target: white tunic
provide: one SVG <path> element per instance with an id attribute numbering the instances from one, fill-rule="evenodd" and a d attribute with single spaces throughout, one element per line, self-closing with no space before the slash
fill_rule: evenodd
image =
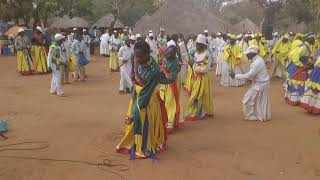
<path id="1" fill-rule="evenodd" d="M 91 39 L 89 35 L 83 35 L 83 41 L 85 45 L 85 54 L 86 58 L 90 61 L 90 47 Z"/>
<path id="2" fill-rule="evenodd" d="M 148 38 L 147 37 L 145 41 L 149 44 L 151 51 L 151 53 L 150 53 L 153 58 L 157 61 L 158 61 L 157 55 L 158 57 L 158 52 L 157 41 L 156 43 L 155 39 L 151 40 Z"/>
<path id="3" fill-rule="evenodd" d="M 123 91 L 127 88 L 132 88 L 133 85 L 131 80 L 132 64 L 131 60 L 133 55 L 133 48 L 125 45 L 126 46 L 122 46 L 119 51 L 118 56 L 120 68 L 120 76 L 121 74 L 120 82 L 120 86 L 119 90 L 122 91 Z"/>
<path id="4" fill-rule="evenodd" d="M 48 63 L 52 70 L 52 76 L 50 89 L 50 93 L 59 95 L 59 96 L 63 95 L 63 89 L 61 79 L 62 73 L 61 68 L 62 64 L 57 64 L 57 61 L 62 61 L 59 63 L 66 63 L 67 59 L 65 54 L 64 56 L 60 46 L 56 46 L 56 48 L 52 47 L 50 47 L 48 55 Z M 59 53 L 61 54 L 56 54 Z M 57 58 L 58 57 L 60 58 Z"/>
<path id="5" fill-rule="evenodd" d="M 217 40 L 218 48 L 217 62 L 216 73 L 217 76 L 221 76 L 222 74 L 222 67 L 223 61 L 224 61 L 222 57 L 223 55 L 223 51 L 226 44 L 226 43 L 222 38 L 218 38 Z"/>
<path id="6" fill-rule="evenodd" d="M 100 38 L 100 54 L 103 55 L 109 55 L 110 53 L 109 43 L 110 41 L 110 37 L 108 33 L 103 34 Z"/>
<path id="7" fill-rule="evenodd" d="M 252 63 L 250 65 L 250 69 L 248 73 L 244 74 L 236 74 L 235 78 L 239 80 L 252 80 L 252 84 L 250 88 L 245 95 L 243 101 L 243 107 L 245 119 L 249 120 L 253 120 L 266 121 L 271 120 L 270 104 L 269 97 L 269 75 L 264 61 L 261 57 L 257 55 L 253 59 Z"/>

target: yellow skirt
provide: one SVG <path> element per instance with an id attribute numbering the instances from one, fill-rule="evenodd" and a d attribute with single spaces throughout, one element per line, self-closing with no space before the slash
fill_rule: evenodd
<path id="1" fill-rule="evenodd" d="M 117 145 L 116 149 L 118 153 L 131 153 L 131 159 L 140 158 L 155 157 L 156 152 L 160 151 L 165 150 L 166 140 L 166 134 L 165 130 L 166 116 L 165 108 L 160 98 L 159 93 L 159 86 L 154 91 L 152 95 L 149 103 L 147 107 L 139 110 L 140 114 L 141 126 L 142 131 L 140 136 L 139 134 L 134 135 L 134 122 L 129 125 L 126 125 L 125 130 L 125 134 L 121 142 Z M 131 99 L 127 116 L 132 117 L 133 101 Z M 138 95 L 142 88 L 142 87 L 136 86 L 135 89 Z"/>
<path id="2" fill-rule="evenodd" d="M 76 72 L 78 68 L 77 69 L 77 65 L 76 58 L 74 52 L 71 54 L 71 62 L 70 62 L 68 67 L 69 69 L 68 68 L 69 72 Z"/>
<path id="3" fill-rule="evenodd" d="M 50 73 L 48 72 L 47 61 L 47 54 L 44 47 L 42 46 L 34 46 L 35 58 L 35 69 L 36 73 L 43 74 Z"/>
<path id="4" fill-rule="evenodd" d="M 109 64 L 111 71 L 119 71 L 119 66 L 118 57 L 118 53 L 113 51 L 110 53 L 110 64 Z"/>
<path id="5" fill-rule="evenodd" d="M 184 120 L 181 116 L 182 112 L 182 107 L 181 103 L 182 97 L 182 87 L 181 74 L 179 73 L 177 77 L 177 81 L 172 84 L 165 85 L 161 85 L 161 98 L 165 103 L 165 105 L 168 117 L 167 129 L 169 134 L 172 133 L 173 128 L 176 127 L 182 128 L 184 125 Z"/>
<path id="6" fill-rule="evenodd" d="M 29 75 L 33 73 L 34 71 L 34 65 L 32 61 L 29 53 L 28 50 L 18 50 L 17 53 L 17 60 L 18 72 L 22 75 Z"/>
<path id="7" fill-rule="evenodd" d="M 193 72 L 191 67 L 189 66 L 188 66 L 186 78 L 185 83 L 183 89 L 185 93 L 186 94 L 190 96 L 191 94 L 192 86 L 193 76 Z"/>
<path id="8" fill-rule="evenodd" d="M 194 79 L 190 98 L 185 117 L 185 120 L 192 121 L 202 119 L 208 116 L 213 116 L 213 99 L 211 85 L 211 80 L 210 75 L 211 74 L 207 73 L 202 75 L 196 74 L 194 77 Z"/>

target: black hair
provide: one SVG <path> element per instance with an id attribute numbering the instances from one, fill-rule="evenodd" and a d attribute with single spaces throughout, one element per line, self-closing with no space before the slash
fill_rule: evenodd
<path id="1" fill-rule="evenodd" d="M 139 41 L 135 44 L 134 49 L 135 50 L 139 50 L 143 52 L 143 53 L 150 54 L 150 47 L 149 45 L 146 41 L 142 40 L 144 41 Z"/>
<path id="2" fill-rule="evenodd" d="M 171 36 L 169 35 L 167 35 L 167 42 L 171 41 Z"/>

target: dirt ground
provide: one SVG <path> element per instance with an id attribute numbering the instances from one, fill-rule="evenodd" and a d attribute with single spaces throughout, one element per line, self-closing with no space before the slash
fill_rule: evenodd
<path id="1" fill-rule="evenodd" d="M 286 105 L 283 99 L 283 94 L 280 81 L 273 80 L 270 88 L 273 121 L 264 123 L 249 122 L 242 120 L 242 111 L 241 100 L 248 87 L 234 88 L 224 88 L 219 86 L 216 78 L 214 84 L 215 118 L 194 122 L 187 122 L 185 128 L 177 131 L 168 138 L 169 149 L 158 156 L 160 160 L 154 161 L 150 159 L 130 161 L 129 156 L 119 157 L 111 156 L 115 152 L 115 147 L 122 137 L 124 128 L 124 116 L 128 106 L 129 95 L 118 95 L 119 73 L 110 73 L 107 68 L 106 59 L 101 57 L 94 57 L 92 63 L 86 68 L 89 78 L 87 82 L 77 82 L 63 87 L 67 97 L 62 98 L 48 94 L 51 75 L 20 76 L 16 71 L 16 64 L 15 57 L 0 57 L 0 119 L 7 119 L 10 123 L 10 132 L 6 135 L 10 138 L 5 141 L 0 138 L 0 146 L 13 143 L 31 141 L 45 141 L 50 143 L 50 147 L 45 149 L 33 151 L 3 151 L 4 147 L 0 147 L 0 156 L 17 156 L 79 160 L 85 161 L 96 162 L 107 156 L 112 159 L 112 163 L 120 163 L 129 165 L 129 170 L 124 172 L 118 172 L 119 167 L 104 167 L 105 170 L 119 173 L 129 180 L 141 180 L 145 179 L 162 180 L 299 180 L 320 180 L 320 117 L 307 114 L 304 110 Z M 117 180 L 122 178 L 114 174 L 101 170 L 94 166 L 72 163 L 0 158 L 0 180 Z M 18 146 L 14 148 L 26 148 Z"/>

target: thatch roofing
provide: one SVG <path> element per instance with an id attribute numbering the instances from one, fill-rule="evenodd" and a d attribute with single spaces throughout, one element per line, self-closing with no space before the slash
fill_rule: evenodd
<path id="1" fill-rule="evenodd" d="M 102 17 L 92 26 L 95 27 L 102 27 L 107 28 L 105 27 L 110 27 L 110 25 L 114 19 L 113 15 L 107 15 Z M 114 25 L 114 28 L 121 28 L 125 26 L 120 22 L 120 21 L 118 18 Z"/>
<path id="2" fill-rule="evenodd" d="M 134 33 L 146 33 L 150 30 L 154 30 L 152 31 L 158 34 L 160 27 L 164 27 L 167 33 L 180 33 L 189 34 L 198 33 L 202 33 L 204 29 L 208 29 L 210 33 L 211 32 L 217 32 L 222 31 L 224 32 L 229 31 L 233 31 L 232 26 L 228 23 L 213 13 L 213 9 L 209 9 L 200 6 L 196 6 L 194 2 L 190 0 L 172 0 L 167 2 L 162 6 L 161 6 L 157 12 L 150 16 L 148 15 L 143 16 L 134 27 Z"/>
<path id="3" fill-rule="evenodd" d="M 250 20 L 250 19 L 246 18 L 244 19 L 238 23 L 233 26 L 233 29 L 234 27 L 236 33 L 251 32 L 256 32 L 260 31 L 260 28 L 254 23 Z"/>
<path id="4" fill-rule="evenodd" d="M 53 28 L 61 28 L 65 29 L 70 28 L 88 28 L 90 26 L 88 22 L 84 19 L 79 17 L 73 17 L 72 19 L 68 16 L 63 16 L 63 17 L 55 19 L 55 20 L 51 25 L 50 27 Z"/>
<path id="5" fill-rule="evenodd" d="M 20 26 L 22 27 L 18 26 L 14 26 L 14 27 L 9 28 L 5 34 L 6 35 L 14 38 L 15 37 L 18 35 L 18 32 L 20 28 L 26 29 L 27 28 Z"/>

